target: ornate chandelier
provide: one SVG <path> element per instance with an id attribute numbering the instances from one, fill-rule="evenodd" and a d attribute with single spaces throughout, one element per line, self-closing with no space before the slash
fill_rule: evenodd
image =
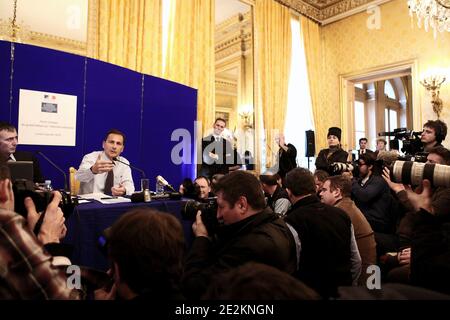
<path id="1" fill-rule="evenodd" d="M 433 29 L 435 39 L 437 35 L 437 31 L 442 32 L 446 31 L 450 32 L 450 0 L 408 0 L 408 5 L 411 18 L 413 18 L 414 12 L 418 20 L 418 25 L 420 29 L 423 20 L 424 27 L 427 32 L 430 26 Z"/>
<path id="2" fill-rule="evenodd" d="M 14 0 L 13 14 L 13 18 L 10 18 L 6 21 L 0 19 L 0 40 L 6 40 L 16 42 L 23 42 L 29 38 L 29 31 L 28 27 L 23 24 L 18 24 L 16 20 L 17 20 L 17 0 Z"/>

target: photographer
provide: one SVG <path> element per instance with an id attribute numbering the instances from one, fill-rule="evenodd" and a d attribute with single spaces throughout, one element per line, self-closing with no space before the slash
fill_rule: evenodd
<path id="1" fill-rule="evenodd" d="M 436 193 L 432 191 L 431 185 L 429 180 L 423 180 L 421 188 L 421 192 L 417 193 L 408 188 L 407 193 L 417 217 L 414 227 L 411 250 L 411 269 L 410 278 L 412 284 L 450 294 L 450 280 L 449 276 L 450 270 L 450 214 L 449 210 L 450 206 L 450 189 L 447 188 L 447 194 L 438 200 L 443 204 L 439 207 L 433 206 L 433 197 Z"/>
<path id="2" fill-rule="evenodd" d="M 381 168 L 379 168 L 372 154 L 363 154 L 358 161 L 359 167 L 359 178 L 353 180 L 352 187 L 352 195 L 356 205 L 362 212 L 368 221 L 375 233 L 375 237 L 378 245 L 377 249 L 379 253 L 383 251 L 382 247 L 386 248 L 397 247 L 393 238 L 395 230 L 396 219 L 391 209 L 395 207 L 394 200 L 390 193 L 389 187 L 380 175 Z"/>
<path id="3" fill-rule="evenodd" d="M 348 153 L 342 149 L 340 144 L 341 134 L 341 129 L 336 127 L 332 127 L 328 129 L 327 140 L 329 148 L 321 150 L 318 155 L 315 163 L 316 169 L 327 171 L 331 175 L 337 174 L 333 170 L 333 163 L 346 163 L 348 158 Z"/>
<path id="4" fill-rule="evenodd" d="M 39 216 L 30 197 L 25 200 L 28 213 L 28 222 L 20 215 L 12 211 L 14 207 L 14 195 L 9 177 L 9 171 L 7 167 L 0 164 L 0 245 L 2 249 L 0 255 L 0 270 L 8 271 L 0 274 L 0 299 L 65 299 L 76 298 L 70 295 L 72 291 L 66 287 L 66 278 L 63 272 L 56 267 L 54 259 L 44 250 L 43 244 L 48 244 L 54 242 L 58 243 L 61 236 L 65 234 L 64 219 L 61 211 L 58 206 L 61 196 L 55 192 L 53 200 L 46 208 L 46 215 L 37 239 L 31 231 Z"/>
<path id="5" fill-rule="evenodd" d="M 432 147 L 442 146 L 442 141 L 444 141 L 446 137 L 447 133 L 447 125 L 443 121 L 439 120 L 430 120 L 425 123 L 423 127 L 423 131 L 421 135 L 421 142 L 423 143 L 423 147 L 425 152 L 429 152 Z"/>
<path id="6" fill-rule="evenodd" d="M 209 234 L 203 221 L 202 212 L 198 211 L 195 222 L 192 227 L 196 237 L 193 242 L 186 261 L 183 282 L 186 297 L 197 299 L 204 293 L 212 277 L 251 261 L 267 264 L 292 274 L 296 268 L 296 249 L 293 237 L 283 220 L 279 218 L 269 209 L 265 209 L 264 197 L 258 179 L 245 171 L 237 171 L 224 176 L 216 186 L 217 198 L 217 218 L 223 225 L 219 227 L 215 235 Z"/>
<path id="7" fill-rule="evenodd" d="M 407 192 L 408 187 L 401 183 L 396 183 L 391 180 L 390 176 L 390 172 L 388 168 L 385 168 L 383 172 L 383 177 L 389 186 L 406 210 L 407 212 L 400 222 L 398 232 L 401 247 L 409 247 L 413 231 L 413 227 L 416 223 L 417 215 L 415 214 L 413 206 L 410 201 Z M 450 165 L 450 151 L 443 147 L 435 147 L 429 150 L 427 157 L 427 163 L 431 164 Z M 442 212 L 446 205 L 449 188 L 441 187 L 433 188 L 432 203 L 438 212 Z"/>

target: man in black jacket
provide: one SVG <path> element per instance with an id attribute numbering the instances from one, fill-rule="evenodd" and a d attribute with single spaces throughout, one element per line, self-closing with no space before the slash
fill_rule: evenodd
<path id="1" fill-rule="evenodd" d="M 289 273 L 294 273 L 297 263 L 295 245 L 292 235 L 283 220 L 279 218 L 269 209 L 265 209 L 265 203 L 260 184 L 256 177 L 244 171 L 237 171 L 224 176 L 218 183 L 216 187 L 217 201 L 217 218 L 222 224 L 214 235 L 209 234 L 203 222 L 203 213 L 199 211 L 193 226 L 193 230 L 196 237 L 192 244 L 191 249 L 186 261 L 183 283 L 187 298 L 199 298 L 205 291 L 213 276 L 218 275 L 222 273 L 251 261 L 267 264 Z"/>
<path id="2" fill-rule="evenodd" d="M 19 151 L 15 151 L 18 143 L 18 137 L 16 129 L 14 126 L 6 122 L 0 122 L 0 161 L 33 161 L 33 168 L 34 182 L 43 182 L 44 180 L 42 176 L 38 160 L 31 152 Z"/>
<path id="3" fill-rule="evenodd" d="M 352 285 L 352 268 L 356 278 L 360 275 L 361 259 L 357 251 L 352 254 L 351 245 L 357 246 L 353 236 L 350 218 L 341 209 L 321 203 L 316 195 L 313 175 L 305 168 L 296 168 L 286 175 L 286 189 L 293 205 L 285 220 L 292 230 L 297 242 L 299 258 L 299 265 L 297 277 L 306 284 L 315 290 L 325 298 L 336 296 L 338 286 Z"/>

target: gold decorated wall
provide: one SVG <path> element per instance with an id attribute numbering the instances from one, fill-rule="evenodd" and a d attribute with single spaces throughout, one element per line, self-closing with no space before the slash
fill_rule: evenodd
<path id="1" fill-rule="evenodd" d="M 395 0 L 379 6 L 379 29 L 373 28 L 377 22 L 374 18 L 374 11 L 360 13 L 321 28 L 322 54 L 322 103 L 319 117 L 324 121 L 324 128 L 341 124 L 340 106 L 339 75 L 347 74 L 399 62 L 413 59 L 417 60 L 419 79 L 413 79 L 414 83 L 419 81 L 428 70 L 438 68 L 446 68 L 447 79 L 441 88 L 440 95 L 445 107 L 440 118 L 449 125 L 450 121 L 450 32 L 439 34 L 435 40 L 431 31 L 427 31 L 418 28 L 416 18 L 412 23 L 410 18 L 406 0 Z M 418 100 L 413 108 L 420 108 L 422 122 L 431 119 L 437 119 L 432 109 L 429 93 L 419 84 Z M 317 136 L 318 150 L 326 145 L 326 137 Z M 448 147 L 450 146 L 450 138 L 448 137 L 444 144 Z M 422 128 L 413 128 L 417 130 Z"/>

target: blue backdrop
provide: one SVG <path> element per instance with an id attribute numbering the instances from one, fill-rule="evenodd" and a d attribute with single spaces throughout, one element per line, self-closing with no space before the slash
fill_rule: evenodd
<path id="1" fill-rule="evenodd" d="M 19 90 L 24 89 L 51 92 L 77 96 L 77 115 L 76 146 L 72 147 L 60 146 L 20 145 L 18 150 L 41 151 L 67 172 L 70 166 L 78 167 L 84 154 L 101 149 L 105 133 L 112 128 L 117 128 L 126 134 L 125 148 L 123 154 L 133 165 L 144 170 L 148 178 L 154 181 L 156 175 L 161 174 L 176 187 L 186 177 L 195 177 L 194 152 L 194 125 L 196 117 L 197 93 L 195 89 L 166 80 L 136 72 L 97 60 L 57 51 L 33 46 L 0 41 L 0 119 L 16 125 L 18 120 Z M 181 129 L 189 135 L 183 147 L 191 149 L 184 153 L 184 163 L 176 164 L 171 161 L 172 149 L 178 145 L 180 141 L 172 141 L 171 136 L 175 129 Z M 63 177 L 45 159 L 39 158 L 44 176 L 52 181 L 53 185 L 59 188 L 63 187 Z M 140 172 L 133 172 L 136 190 L 140 189 Z"/>

